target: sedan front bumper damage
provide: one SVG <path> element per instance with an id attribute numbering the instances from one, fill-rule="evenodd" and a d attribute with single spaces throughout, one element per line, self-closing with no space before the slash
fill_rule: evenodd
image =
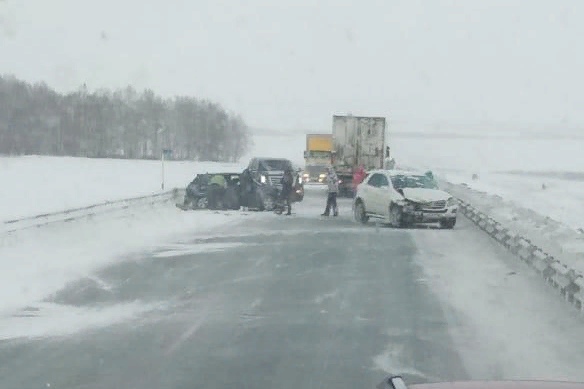
<path id="1" fill-rule="evenodd" d="M 445 207 L 441 209 L 426 208 L 417 204 L 408 204 L 402 208 L 402 216 L 404 220 L 410 223 L 434 223 L 456 219 L 458 210 L 458 206 Z"/>

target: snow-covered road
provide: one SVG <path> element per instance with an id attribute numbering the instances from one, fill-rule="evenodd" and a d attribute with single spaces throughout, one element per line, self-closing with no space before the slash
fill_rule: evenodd
<path id="1" fill-rule="evenodd" d="M 233 383 L 218 370 L 236 371 L 253 387 L 298 385 L 298 376 L 306 380 L 306 385 L 329 384 L 335 387 L 372 386 L 387 372 L 401 372 L 418 380 L 461 378 L 530 378 L 584 380 L 584 327 L 581 317 L 537 276 L 464 218 L 452 232 L 428 229 L 398 231 L 388 228 L 364 227 L 351 222 L 346 201 L 339 219 L 318 220 L 325 202 L 320 189 L 314 188 L 303 203 L 295 207 L 295 217 L 287 218 L 268 213 L 222 212 L 181 212 L 170 204 L 138 207 L 105 216 L 2 236 L 0 243 L 0 283 L 4 297 L 0 305 L 0 338 L 11 342 L 0 345 L 0 386 L 58 384 L 74 387 L 177 385 L 184 381 L 208 387 L 221 387 Z M 483 193 L 461 186 L 456 188 L 465 199 L 523 234 L 537 234 L 536 243 L 554 242 L 558 253 L 580 255 L 584 246 L 577 231 L 580 218 L 579 198 L 584 192 L 578 169 L 569 169 L 568 156 L 551 164 L 552 173 L 533 160 L 544 146 L 540 141 L 523 155 L 532 162 L 511 158 L 519 143 L 493 140 L 443 142 L 441 148 L 421 147 L 420 139 L 395 141 L 399 161 L 434 170 L 440 178 L 479 189 Z M 160 162 L 63 159 L 28 157 L 0 159 L 0 177 L 11 183 L 1 194 L 1 220 L 160 191 Z M 240 165 L 177 163 L 167 165 L 167 186 L 184 186 L 197 171 L 240 170 Z M 479 160 L 495 150 L 502 158 L 489 167 Z M 148 370 L 148 366 L 163 366 L 173 374 L 154 369 L 146 378 L 131 372 Z M 275 139 L 274 144 L 292 144 L 292 136 Z M 562 149 L 567 155 L 580 147 L 572 145 Z M 57 335 L 64 342 L 57 347 L 51 340 Z M 179 367 L 184 359 L 191 361 L 187 370 Z M 16 362 L 39 369 L 18 369 Z M 44 198 L 34 189 L 44 184 Z M 45 364 L 47 353 L 53 357 L 50 365 Z M 214 372 L 212 381 L 203 373 Z"/>
<path id="2" fill-rule="evenodd" d="M 217 389 L 237 385 L 258 388 L 334 387 L 339 388 L 372 387 L 387 373 L 401 373 L 415 381 L 474 378 L 546 378 L 584 380 L 584 329 L 581 318 L 526 267 L 463 218 L 453 231 L 426 229 L 399 230 L 360 225 L 352 222 L 348 202 L 342 200 L 340 218 L 321 219 L 324 195 L 317 190 L 296 206 L 292 218 L 266 213 L 229 212 L 225 214 L 183 212 L 165 207 L 135 218 L 137 225 L 121 218 L 116 228 L 144 225 L 146 247 L 92 267 L 79 265 L 93 249 L 122 242 L 95 238 L 92 248 L 90 235 L 81 235 L 88 246 L 78 253 L 56 252 L 52 259 L 55 273 L 59 262 L 71 271 L 68 285 L 55 287 L 66 279 L 55 279 L 51 294 L 40 291 L 20 309 L 4 311 L 0 321 L 4 343 L 0 343 L 0 387 L 33 387 L 42 386 L 78 388 L 129 387 L 153 388 L 191 386 Z M 167 240 L 151 241 L 147 219 L 156 216 L 168 230 Z"/>

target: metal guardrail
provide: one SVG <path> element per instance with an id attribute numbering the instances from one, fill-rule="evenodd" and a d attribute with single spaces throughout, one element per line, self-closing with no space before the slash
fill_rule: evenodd
<path id="1" fill-rule="evenodd" d="M 1 225 L 1 233 L 9 233 L 26 229 L 40 227 L 55 223 L 77 220 L 120 210 L 126 209 L 132 206 L 155 204 L 166 202 L 178 198 L 180 193 L 179 189 L 176 188 L 172 190 L 156 194 L 105 202 L 88 206 L 70 209 L 62 211 L 48 213 L 16 219 L 4 221 Z"/>

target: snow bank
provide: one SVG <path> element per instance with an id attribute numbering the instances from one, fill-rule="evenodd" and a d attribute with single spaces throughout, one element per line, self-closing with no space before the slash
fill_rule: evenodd
<path id="1" fill-rule="evenodd" d="M 161 192 L 162 166 L 160 161 L 79 158 L 65 157 L 26 156 L 28 157 L 0 157 L 0 180 L 2 187 L 0 194 L 0 221 L 4 221 L 49 212 L 59 211 L 115 200 Z M 196 173 L 221 170 L 231 170 L 240 171 L 244 169 L 238 164 L 222 164 L 205 162 L 177 161 L 166 161 L 165 166 L 165 189 L 176 187 L 185 187 Z"/>
<path id="2" fill-rule="evenodd" d="M 449 173 L 441 174 L 444 179 L 455 184 L 465 184 L 474 190 L 501 197 L 509 202 L 544 215 L 560 222 L 574 230 L 584 228 L 584 221 L 581 209 L 584 196 L 584 179 L 563 179 L 561 173 L 556 173 L 550 177 L 546 173 L 532 172 L 530 173 L 504 174 L 498 173 L 488 173 L 480 175 L 478 180 L 471 180 L 472 174 Z M 567 177 L 576 176 L 573 174 L 563 173 Z"/>
<path id="3" fill-rule="evenodd" d="M 522 207 L 516 203 L 505 199 L 499 196 L 480 191 L 474 190 L 463 184 L 456 184 L 444 183 L 444 188 L 457 197 L 470 204 L 506 227 L 530 240 L 534 244 L 571 269 L 584 275 L 584 235 L 576 230 L 545 215 L 540 214 L 530 209 Z M 576 213 L 578 208 L 575 208 Z"/>

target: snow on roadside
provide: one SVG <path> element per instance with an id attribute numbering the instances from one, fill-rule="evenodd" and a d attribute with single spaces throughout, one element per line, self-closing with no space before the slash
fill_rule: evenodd
<path id="1" fill-rule="evenodd" d="M 471 379 L 513 379 L 584 380 L 584 352 L 584 329 L 581 318 L 568 303 L 563 303 L 550 288 L 542 288 L 541 278 L 525 264 L 518 260 L 481 231 L 471 226 L 470 221 L 465 221 L 449 234 L 454 233 L 458 244 L 452 246 L 452 240 L 444 238 L 444 230 L 418 230 L 411 234 L 418 248 L 417 261 L 426 276 L 423 280 L 441 301 L 448 321 L 451 334 Z"/>
<path id="2" fill-rule="evenodd" d="M 477 180 L 472 180 L 472 174 L 446 173 L 442 175 L 443 179 L 455 184 L 466 184 L 469 188 L 497 196 L 526 208 L 545 215 L 575 230 L 584 228 L 584 221 L 580 212 L 578 212 L 581 207 L 584 194 L 584 180 L 571 180 L 560 178 L 554 178 L 554 176 L 559 177 L 562 173 L 549 174 L 534 172 L 513 174 L 507 173 L 487 173 L 480 175 Z"/>
<path id="3" fill-rule="evenodd" d="M 0 316 L 4 316 L 27 305 L 41 300 L 71 281 L 89 276 L 96 270 L 113 262 L 128 259 L 133 254 L 151 250 L 161 245 L 190 239 L 194 234 L 211 231 L 230 224 L 239 223 L 254 217 L 262 217 L 262 214 L 248 213 L 244 214 L 238 211 L 215 213 L 204 211 L 184 212 L 168 203 L 155 206 L 145 206 L 135 207 L 113 214 L 108 214 L 91 219 L 60 223 L 44 228 L 19 231 L 7 236 L 0 237 L 0 282 L 3 299 L 0 303 Z"/>
<path id="4" fill-rule="evenodd" d="M 162 174 L 162 165 L 160 161 L 142 160 L 98 159 L 66 157 L 27 156 L 25 157 L 0 157 L 0 180 L 2 187 L 0 194 L 0 222 L 12 219 L 86 206 L 113 200 L 122 199 L 161 192 Z M 192 179 L 196 173 L 219 171 L 217 170 L 240 171 L 244 168 L 239 164 L 223 164 L 208 162 L 180 161 L 165 161 L 165 190 L 177 187 L 184 188 Z"/>
<path id="5" fill-rule="evenodd" d="M 464 184 L 443 183 L 442 187 L 462 200 L 467 202 L 508 228 L 531 240 L 536 245 L 570 268 L 584 275 L 584 234 L 546 215 L 543 215 L 512 201 L 505 199 L 500 196 L 472 189 Z M 573 212 L 577 212 L 577 207 Z"/>
<path id="6" fill-rule="evenodd" d="M 40 338 L 50 336 L 64 336 L 72 334 L 84 329 L 104 327 L 137 318 L 146 313 L 162 307 L 158 304 L 147 304 L 138 302 L 122 303 L 106 307 L 94 308 L 67 306 L 51 303 L 40 303 L 36 302 L 33 307 L 28 307 L 23 313 L 10 316 L 0 316 L 0 340 L 19 338 Z"/>

